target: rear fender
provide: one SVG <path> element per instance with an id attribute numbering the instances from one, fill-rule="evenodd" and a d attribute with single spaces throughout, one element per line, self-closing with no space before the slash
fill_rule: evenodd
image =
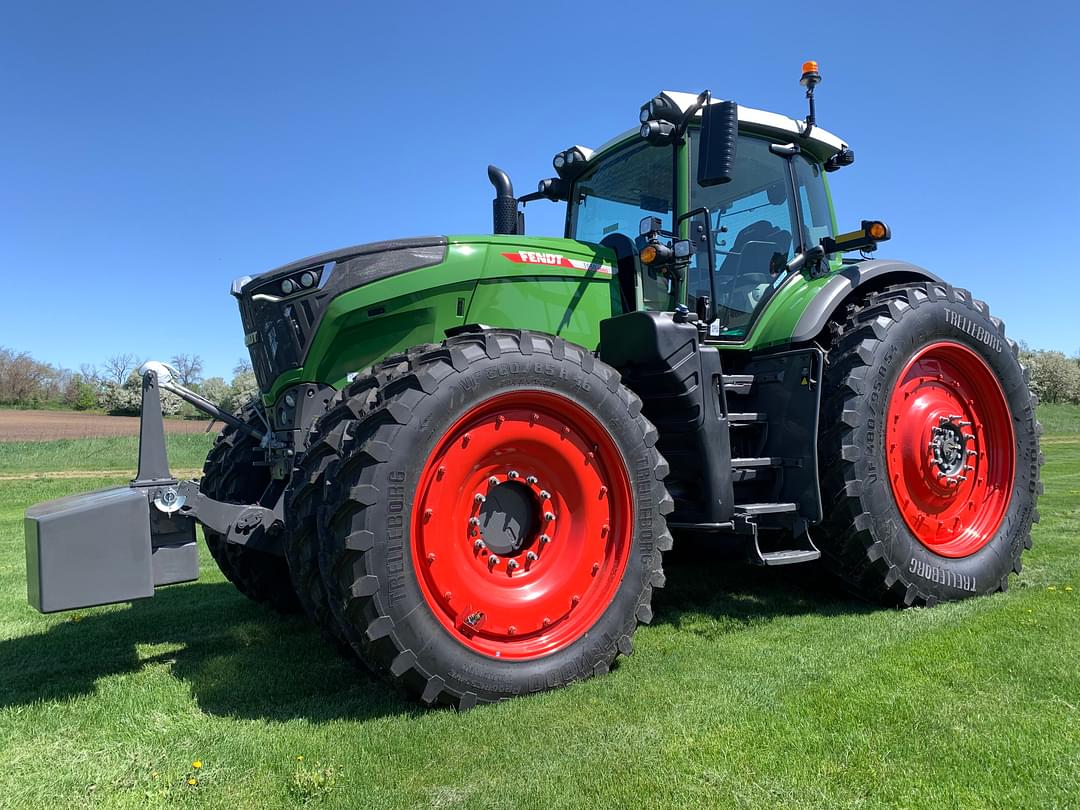
<path id="1" fill-rule="evenodd" d="M 942 282 L 939 277 L 916 265 L 896 260 L 883 259 L 879 260 L 868 260 L 846 265 L 826 283 L 810 302 L 798 320 L 791 336 L 792 343 L 813 341 L 825 328 L 834 315 L 849 299 L 873 289 L 879 289 L 890 284 L 911 281 L 923 281 Z"/>

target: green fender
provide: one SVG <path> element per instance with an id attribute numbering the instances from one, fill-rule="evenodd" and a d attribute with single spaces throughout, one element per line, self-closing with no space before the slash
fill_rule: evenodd
<path id="1" fill-rule="evenodd" d="M 865 260 L 843 264 L 838 271 L 813 279 L 801 273 L 784 284 L 771 299 L 743 342 L 723 345 L 722 348 L 753 350 L 814 340 L 822 331 L 836 312 L 853 293 L 887 284 L 921 280 L 940 282 L 940 278 L 919 266 L 896 260 L 883 259 L 879 260 Z"/>

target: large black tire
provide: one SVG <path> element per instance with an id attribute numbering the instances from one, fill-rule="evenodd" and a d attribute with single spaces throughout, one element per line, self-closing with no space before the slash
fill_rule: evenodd
<path id="1" fill-rule="evenodd" d="M 294 589 L 305 614 L 331 644 L 349 658 L 356 658 L 349 640 L 356 641 L 350 630 L 337 622 L 331 611 L 319 567 L 319 527 L 325 492 L 342 459 L 342 453 L 350 426 L 377 406 L 377 391 L 397 375 L 408 370 L 408 357 L 433 349 L 434 344 L 413 348 L 408 354 L 393 355 L 358 374 L 356 379 L 335 395 L 328 410 L 318 421 L 308 440 L 304 457 L 294 470 L 286 496 L 287 532 L 285 542 L 285 550 Z"/>
<path id="2" fill-rule="evenodd" d="M 300 607 L 290 580 L 288 568 L 284 558 L 228 542 L 218 533 L 203 526 L 203 532 L 208 549 L 224 575 L 244 595 L 283 614 L 299 612 Z M 257 503 L 271 484 L 270 468 L 254 464 L 255 441 L 247 434 L 231 426 L 226 426 L 219 435 L 204 464 L 199 491 L 211 498 L 228 503 L 247 504 Z M 246 422 L 260 428 L 263 424 L 250 406 L 241 416 Z"/>
<path id="3" fill-rule="evenodd" d="M 1006 338 L 1003 323 L 990 315 L 988 306 L 965 291 L 940 283 L 921 282 L 897 285 L 873 292 L 848 307 L 842 319 L 834 324 L 824 377 L 819 459 L 825 519 L 817 538 L 826 563 L 848 588 L 869 599 L 899 606 L 924 605 L 1006 590 L 1010 573 L 1020 573 L 1022 552 L 1031 546 L 1031 524 L 1038 521 L 1037 498 L 1041 493 L 1039 435 L 1042 430 L 1035 417 L 1036 398 L 1031 394 L 1015 343 Z M 967 356 L 968 350 L 986 363 L 1000 387 L 1014 434 L 1014 472 L 1011 494 L 998 527 L 986 544 L 970 553 L 941 547 L 919 540 L 897 502 L 906 498 L 890 481 L 886 447 L 887 413 L 905 365 L 936 346 Z M 972 484 L 991 474 L 986 466 L 972 472 Z M 891 412 L 894 422 L 903 416 L 903 402 Z M 941 475 L 937 467 L 932 467 L 930 477 Z"/>
<path id="4" fill-rule="evenodd" d="M 582 348 L 546 334 L 504 330 L 454 335 L 440 346 L 393 358 L 393 374 L 385 367 L 354 382 L 342 404 L 358 417 L 342 423 L 340 462 L 327 482 L 320 531 L 320 565 L 331 611 L 355 650 L 375 672 L 409 695 L 428 703 L 462 708 L 559 686 L 607 671 L 618 654 L 630 655 L 637 622 L 650 622 L 652 589 L 663 585 L 661 555 L 672 546 L 664 517 L 674 506 L 663 484 L 668 467 L 655 449 L 656 430 L 640 413 L 640 400 L 620 382 L 619 374 Z M 459 418 L 498 396 L 510 395 L 564 400 L 588 414 L 611 441 L 628 485 L 625 489 L 630 514 L 624 515 L 627 542 L 622 579 L 612 579 L 614 592 L 589 628 L 549 654 L 517 661 L 481 653 L 450 633 L 426 598 L 419 581 L 412 539 L 412 519 L 419 483 L 433 453 Z"/>

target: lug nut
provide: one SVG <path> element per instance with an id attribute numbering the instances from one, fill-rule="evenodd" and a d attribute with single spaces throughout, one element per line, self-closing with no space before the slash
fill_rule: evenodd
<path id="1" fill-rule="evenodd" d="M 473 543 L 474 551 L 480 552 L 485 548 L 485 543 L 482 539 L 478 539 Z"/>
<path id="2" fill-rule="evenodd" d="M 484 495 L 480 493 L 476 493 L 474 497 L 474 501 L 479 504 L 484 503 L 486 499 Z"/>
<path id="3" fill-rule="evenodd" d="M 488 563 L 489 567 L 493 567 L 498 564 L 499 560 L 498 556 L 493 554 L 488 557 Z"/>
<path id="4" fill-rule="evenodd" d="M 480 523 L 480 518 L 476 516 L 469 518 L 469 524 L 473 526 L 478 526 Z"/>
<path id="5" fill-rule="evenodd" d="M 541 490 L 539 493 L 539 497 L 543 500 L 549 500 L 551 496 L 549 492 L 545 490 Z"/>
<path id="6" fill-rule="evenodd" d="M 511 571 L 515 570 L 520 566 L 516 560 L 510 559 L 507 564 L 507 571 Z"/>
<path id="7" fill-rule="evenodd" d="M 488 484 L 492 486 L 496 486 L 499 482 L 498 478 L 495 476 L 491 476 L 488 480 Z"/>
<path id="8" fill-rule="evenodd" d="M 551 538 L 546 534 L 542 534 L 538 539 L 541 544 L 546 544 L 550 542 Z"/>
<path id="9" fill-rule="evenodd" d="M 507 473 L 507 477 L 512 480 L 519 478 L 519 473 L 515 470 L 511 470 Z"/>
<path id="10" fill-rule="evenodd" d="M 594 562 L 592 566 L 592 574 L 594 575 L 599 571 L 600 567 L 600 563 L 598 562 Z"/>
<path id="11" fill-rule="evenodd" d="M 535 562 L 538 558 L 537 554 L 531 550 L 526 553 L 526 560 L 529 562 Z"/>
<path id="12" fill-rule="evenodd" d="M 555 520 L 555 514 L 551 512 L 545 512 L 544 517 L 545 521 L 550 522 Z"/>
<path id="13" fill-rule="evenodd" d="M 531 485 L 537 485 L 538 481 L 537 477 L 531 475 L 526 478 L 526 482 Z"/>

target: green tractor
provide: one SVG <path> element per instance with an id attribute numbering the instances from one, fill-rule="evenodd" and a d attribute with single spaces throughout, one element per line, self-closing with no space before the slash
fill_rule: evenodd
<path id="1" fill-rule="evenodd" d="M 618 655 L 629 655 L 636 626 L 652 619 L 652 592 L 665 584 L 661 558 L 681 531 L 743 553 L 752 565 L 775 566 L 821 561 L 846 587 L 870 600 L 896 606 L 921 606 L 1004 590 L 1030 542 L 1040 485 L 1039 423 L 1016 346 L 984 303 L 914 264 L 868 257 L 891 233 L 880 220 L 840 234 L 825 178 L 854 162 L 853 150 L 814 121 L 817 65 L 806 63 L 803 76 L 810 113 L 800 121 L 699 95 L 663 91 L 640 108 L 640 125 L 594 150 L 576 145 L 554 156 L 555 176 L 518 199 L 505 173 L 492 166 L 494 235 L 415 238 L 367 244 L 314 256 L 232 284 L 262 397 L 239 415 L 227 414 L 175 382 L 164 364 L 146 364 L 138 477 L 125 487 L 39 504 L 26 512 L 30 603 L 46 612 L 149 597 L 157 587 L 198 577 L 195 522 L 223 573 L 244 595 L 281 611 L 303 611 L 335 646 L 424 703 L 462 707 L 544 690 L 607 671 Z M 226 423 L 198 482 L 173 479 L 165 458 L 159 391 L 171 390 Z M 542 199 L 566 202 L 565 238 L 526 237 L 522 207 Z"/>

